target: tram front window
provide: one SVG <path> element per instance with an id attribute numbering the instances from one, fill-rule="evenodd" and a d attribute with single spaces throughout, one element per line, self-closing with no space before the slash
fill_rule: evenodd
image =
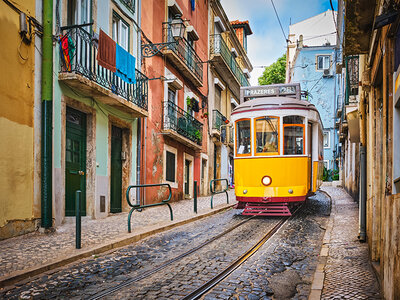
<path id="1" fill-rule="evenodd" d="M 299 155 L 303 154 L 303 147 L 304 143 L 303 132 L 303 127 L 299 126 L 285 126 L 284 129 L 284 154 L 287 155 Z"/>
<path id="2" fill-rule="evenodd" d="M 251 149 L 250 120 L 241 120 L 236 123 L 236 148 L 237 154 L 249 154 L 251 153 Z"/>
<path id="3" fill-rule="evenodd" d="M 276 117 L 264 117 L 255 120 L 256 138 L 256 153 L 274 153 L 278 154 L 278 150 L 279 146 L 278 138 L 279 134 L 278 135 L 279 119 Z"/>

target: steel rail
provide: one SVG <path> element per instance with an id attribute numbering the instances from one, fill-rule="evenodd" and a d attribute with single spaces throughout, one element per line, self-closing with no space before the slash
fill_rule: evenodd
<path id="1" fill-rule="evenodd" d="M 249 258 L 277 232 L 287 220 L 291 219 L 296 213 L 303 205 L 300 205 L 290 217 L 285 217 L 280 220 L 272 229 L 251 248 L 247 251 L 241 256 L 237 259 L 229 266 L 213 278 L 189 294 L 185 296 L 182 300 L 187 300 L 198 299 L 201 297 L 229 275 Z"/>
<path id="2" fill-rule="evenodd" d="M 257 216 L 253 216 L 235 225 L 221 233 L 212 238 L 205 241 L 205 242 L 178 256 L 169 260 L 166 262 L 150 270 L 144 272 L 128 280 L 108 289 L 102 291 L 87 299 L 92 300 L 100 299 L 104 297 L 122 289 L 123 288 L 127 287 L 133 283 L 141 280 L 165 268 L 175 262 L 195 252 L 230 232 L 246 223 L 252 219 Z"/>

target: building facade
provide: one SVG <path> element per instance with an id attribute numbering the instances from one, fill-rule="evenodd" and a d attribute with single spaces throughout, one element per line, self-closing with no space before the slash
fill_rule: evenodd
<path id="1" fill-rule="evenodd" d="M 230 22 L 225 13 L 219 1 L 210 1 L 209 18 L 209 32 L 210 38 L 209 42 L 210 50 L 209 56 L 208 81 L 209 92 L 208 103 L 208 110 L 211 114 L 208 119 L 208 125 L 211 130 L 210 141 L 208 151 L 208 156 L 210 159 L 210 166 L 209 179 L 228 179 L 229 184 L 233 185 L 233 128 L 230 119 L 231 111 L 240 103 L 240 87 L 249 85 L 249 79 L 252 66 L 247 56 L 247 36 L 252 34 L 248 21 L 243 22 L 237 21 Z"/>
<path id="2" fill-rule="evenodd" d="M 75 215 L 75 191 L 81 190 L 81 209 L 84 215 L 94 218 L 103 218 L 111 214 L 127 210 L 128 206 L 123 192 L 129 185 L 138 183 L 140 160 L 138 156 L 141 118 L 148 117 L 147 90 L 148 81 L 146 76 L 140 72 L 140 50 L 139 30 L 141 1 L 77 0 L 59 1 L 54 10 L 54 30 L 58 40 L 54 49 L 53 114 L 53 215 L 56 225 L 62 224 L 66 217 Z M 101 63 L 102 51 L 114 51 L 114 67 Z M 123 78 L 120 74 L 125 67 L 132 78 Z M 127 58 L 118 62 L 117 56 Z"/>
<path id="3" fill-rule="evenodd" d="M 142 148 L 144 169 L 142 175 L 142 182 L 150 184 L 169 183 L 172 189 L 173 200 L 193 197 L 194 185 L 196 180 L 202 193 L 206 190 L 209 159 L 207 152 L 207 139 L 208 125 L 204 120 L 207 110 L 207 96 L 208 92 L 207 79 L 208 39 L 208 1 L 201 1 L 166 0 L 142 2 L 142 45 L 150 44 L 169 43 L 157 53 L 149 53 L 148 57 L 143 57 L 142 62 L 144 71 L 150 79 L 149 88 L 149 116 L 143 125 L 144 139 Z M 158 189 L 148 189 L 142 197 L 149 203 L 158 202 L 166 197 L 166 191 Z M 172 31 L 172 24 L 176 20 L 184 20 L 185 30 L 183 38 L 175 42 Z"/>
<path id="4" fill-rule="evenodd" d="M 0 75 L 0 136 L 3 142 L 0 147 L 1 160 L 0 165 L 1 174 L 0 179 L 0 240 L 21 234 L 33 231 L 37 228 L 40 215 L 40 106 L 41 59 L 40 54 L 41 44 L 40 33 L 42 29 L 40 25 L 41 11 L 41 1 L 29 0 L 31 1 L 13 1 L 9 3 L 2 1 L 0 5 L 0 30 L 3 45 L 0 54 L 0 63 L 3 71 Z"/>
<path id="5" fill-rule="evenodd" d="M 329 10 L 325 12 L 298 23 L 294 24 L 289 27 L 289 38 L 287 54 L 286 82 L 297 82 L 301 84 L 301 90 L 306 92 L 305 97 L 316 106 L 320 114 L 324 127 L 324 164 L 327 169 L 338 169 L 337 159 L 336 161 L 338 139 L 334 116 L 336 109 L 337 98 L 339 95 L 336 72 L 336 63 L 339 54 L 336 43 L 336 32 L 334 20 L 337 14 Z"/>
<path id="6" fill-rule="evenodd" d="M 399 75 L 400 57 L 400 43 L 399 14 L 394 12 L 399 5 L 399 1 L 379 2 L 365 0 L 356 3 L 339 1 L 339 27 L 342 21 L 344 28 L 343 44 L 344 53 L 343 66 L 345 77 L 343 89 L 347 92 L 337 114 L 341 115 L 339 128 L 342 145 L 342 159 L 344 178 L 343 184 L 350 192 L 359 194 L 360 222 L 359 239 L 368 242 L 370 257 L 377 272 L 385 299 L 400 299 L 400 258 L 399 254 L 400 244 L 400 204 L 400 157 L 398 149 L 400 145 Z"/>

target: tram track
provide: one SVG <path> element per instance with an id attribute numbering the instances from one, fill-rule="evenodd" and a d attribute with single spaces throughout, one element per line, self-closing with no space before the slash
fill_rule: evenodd
<path id="1" fill-rule="evenodd" d="M 217 235 L 209 239 L 197 246 L 177 256 L 154 268 L 150 270 L 144 272 L 136 276 L 117 285 L 110 288 L 104 290 L 87 299 L 94 300 L 101 299 L 106 296 L 110 295 L 126 287 L 128 287 L 133 283 L 141 280 L 162 270 L 172 264 L 192 254 L 220 238 L 231 232 L 235 229 L 243 225 L 256 217 L 257 216 L 252 216 L 245 220 L 240 222 L 237 224 Z"/>
<path id="2" fill-rule="evenodd" d="M 229 275 L 255 253 L 259 250 L 259 248 L 267 242 L 287 221 L 293 217 L 302 206 L 301 204 L 290 217 L 282 217 L 264 236 L 242 255 L 235 259 L 226 268 L 204 284 L 181 299 L 183 300 L 194 299 L 198 299 L 203 296 Z M 87 299 L 93 300 L 100 299 L 109 296 L 126 288 L 130 289 L 131 285 L 150 276 L 159 272 L 174 263 L 179 261 L 201 249 L 243 225 L 256 217 L 257 216 L 253 216 L 243 221 L 242 221 L 219 234 L 209 239 L 197 246 L 181 254 L 150 270 L 144 272 L 132 278 L 100 292 Z"/>
<path id="3" fill-rule="evenodd" d="M 241 265 L 249 258 L 258 251 L 260 247 L 264 245 L 288 220 L 292 218 L 303 205 L 300 205 L 290 217 L 284 217 L 275 225 L 254 245 L 240 257 L 234 261 L 227 267 L 222 271 L 210 280 L 192 292 L 181 299 L 182 300 L 193 300 L 198 299 L 205 295 L 209 291 L 228 276 Z"/>

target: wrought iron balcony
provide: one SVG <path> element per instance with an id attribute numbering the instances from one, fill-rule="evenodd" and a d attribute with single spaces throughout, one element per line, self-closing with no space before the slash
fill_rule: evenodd
<path id="1" fill-rule="evenodd" d="M 65 28 L 63 36 L 69 41 L 63 45 L 60 41 L 60 69 L 59 80 L 64 81 L 71 86 L 78 88 L 82 93 L 98 99 L 102 102 L 109 105 L 114 106 L 121 110 L 135 114 L 139 117 L 147 116 L 148 102 L 148 78 L 144 74 L 135 69 L 136 84 L 132 84 L 125 82 L 111 71 L 100 66 L 97 60 L 98 42 L 91 33 L 78 26 L 71 26 Z"/>
<path id="2" fill-rule="evenodd" d="M 229 48 L 220 34 L 215 34 L 210 36 L 210 41 L 211 55 L 220 55 L 234 76 L 236 80 L 240 86 L 249 86 L 249 82 L 236 60 L 233 56 Z"/>
<path id="3" fill-rule="evenodd" d="M 190 147 L 197 149 L 201 149 L 203 134 L 203 124 L 190 115 L 190 113 L 185 111 L 172 102 L 170 101 L 163 102 L 164 112 L 163 128 L 164 132 L 169 133 L 172 131 L 171 137 L 176 139 Z"/>
<path id="4" fill-rule="evenodd" d="M 170 45 L 162 50 L 162 53 L 168 57 L 184 75 L 188 77 L 188 79 L 192 81 L 195 86 L 203 86 L 203 66 L 202 61 L 194 49 L 185 38 L 180 39 L 177 43 L 172 43 L 176 41 L 172 35 L 171 27 L 169 23 L 163 23 L 163 42 L 172 42 Z"/>
<path id="5" fill-rule="evenodd" d="M 345 101 L 345 105 L 354 104 L 358 103 L 359 76 L 359 57 L 357 56 L 350 56 L 345 58 L 346 76 L 346 80 Z"/>
<path id="6" fill-rule="evenodd" d="M 119 0 L 133 13 L 135 13 L 135 0 Z"/>
<path id="7" fill-rule="evenodd" d="M 225 116 L 219 111 L 217 110 L 213 110 L 212 113 L 212 128 L 213 130 L 217 130 L 220 134 L 221 129 L 221 125 L 226 125 L 225 121 L 227 120 Z"/>

